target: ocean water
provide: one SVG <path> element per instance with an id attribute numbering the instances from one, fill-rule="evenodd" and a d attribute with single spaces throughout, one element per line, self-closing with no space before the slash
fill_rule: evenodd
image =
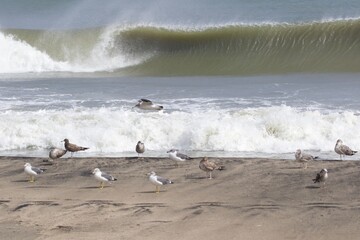
<path id="1" fill-rule="evenodd" d="M 0 12 L 0 129 L 0 155 L 46 156 L 49 146 L 62 147 L 61 139 L 68 138 L 73 142 L 91 149 L 76 156 L 133 156 L 137 140 L 145 142 L 147 156 L 166 156 L 166 151 L 174 147 L 193 156 L 237 156 L 291 158 L 299 147 L 323 158 L 339 159 L 333 151 L 336 140 L 340 138 L 352 148 L 358 149 L 360 145 L 360 2 L 352 0 L 344 1 L 287 1 L 283 0 L 261 1 L 171 1 L 120 1 L 110 0 L 105 2 L 70 0 L 65 1 L 21 0 L 17 1 L 3 0 Z M 147 98 L 164 106 L 164 112 L 147 112 L 133 108 L 139 98 Z"/>

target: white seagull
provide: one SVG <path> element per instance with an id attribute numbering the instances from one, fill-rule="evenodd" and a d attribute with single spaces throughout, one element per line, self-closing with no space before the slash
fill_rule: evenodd
<path id="1" fill-rule="evenodd" d="M 344 142 L 340 139 L 337 140 L 337 141 L 334 149 L 336 153 L 338 153 L 340 156 L 340 160 L 342 160 L 342 156 L 344 155 L 344 156 L 346 155 L 351 156 L 358 152 L 351 149 L 347 146 L 342 143 Z"/>
<path id="2" fill-rule="evenodd" d="M 318 158 L 306 153 L 300 149 L 297 149 L 296 153 L 295 151 L 295 157 L 296 161 L 302 163 L 304 169 L 308 168 L 307 167 L 308 160 L 309 161 L 311 161 Z"/>
<path id="3" fill-rule="evenodd" d="M 155 193 L 159 193 L 160 191 L 160 186 L 168 184 L 172 184 L 174 183 L 170 180 L 156 175 L 157 174 L 153 171 L 149 173 L 148 172 L 149 179 L 152 184 L 156 185 L 156 189 Z"/>
<path id="4" fill-rule="evenodd" d="M 200 161 L 199 166 L 199 168 L 202 170 L 206 172 L 207 178 L 209 172 L 209 179 L 212 179 L 212 171 L 217 170 L 223 170 L 226 168 L 223 166 L 217 165 L 216 163 L 212 162 L 209 161 L 207 157 L 205 157 Z"/>
<path id="5" fill-rule="evenodd" d="M 174 161 L 175 161 L 178 167 L 177 162 L 183 162 L 187 160 L 191 160 L 192 158 L 184 154 L 180 153 L 179 153 L 177 149 L 172 149 L 166 152 L 169 154 L 169 158 Z"/>
<path id="6" fill-rule="evenodd" d="M 140 141 L 139 140 L 136 146 L 136 149 L 135 149 L 138 154 L 138 156 L 139 158 L 141 153 L 142 155 L 145 151 L 145 147 L 144 143 L 143 143 Z"/>
<path id="7" fill-rule="evenodd" d="M 35 180 L 35 178 L 34 177 L 44 172 L 46 169 L 39 168 L 35 167 L 32 167 L 30 163 L 25 163 L 24 168 L 24 172 L 29 175 L 30 175 L 29 183 L 30 182 L 34 182 Z"/>
<path id="8" fill-rule="evenodd" d="M 328 173 L 327 169 L 323 169 L 318 173 L 317 174 L 315 179 L 313 179 L 314 183 L 321 183 L 321 181 L 324 185 L 325 187 L 325 183 L 328 177 Z"/>
<path id="9" fill-rule="evenodd" d="M 67 150 L 54 147 L 52 147 L 49 152 L 49 158 L 53 160 L 60 158 L 67 153 Z"/>
<path id="10" fill-rule="evenodd" d="M 93 174 L 94 174 L 95 179 L 101 182 L 99 187 L 100 187 L 102 190 L 104 186 L 104 182 L 108 182 L 110 183 L 112 181 L 117 181 L 117 179 L 110 175 L 104 172 L 101 172 L 99 168 L 95 168 L 92 173 Z"/>
<path id="11" fill-rule="evenodd" d="M 143 110 L 162 110 L 163 108 L 164 107 L 153 103 L 151 100 L 145 99 L 140 99 L 136 105 L 134 106 L 136 107 Z"/>

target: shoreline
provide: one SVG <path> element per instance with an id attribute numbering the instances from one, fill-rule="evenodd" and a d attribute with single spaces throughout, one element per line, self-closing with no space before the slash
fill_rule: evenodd
<path id="1" fill-rule="evenodd" d="M 52 164 L 42 161 L 48 158 L 24 157 L 8 157 L 0 156 L 0 187 L 2 193 L 0 197 L 0 230 L 6 239 L 97 239 L 101 238 L 112 239 L 211 239 L 273 239 L 354 239 L 360 232 L 357 225 L 360 211 L 359 191 L 360 161 L 318 160 L 309 163 L 308 169 L 301 169 L 299 164 L 293 160 L 281 159 L 239 158 L 209 158 L 225 166 L 225 170 L 213 172 L 214 179 L 207 179 L 204 172 L 198 168 L 199 158 L 175 165 L 169 158 L 148 158 L 140 159 L 136 157 L 118 158 L 85 158 L 59 159 Z M 99 190 L 99 183 L 92 176 L 91 171 L 96 167 L 113 175 L 118 181 Z M 146 174 L 154 169 L 158 175 L 170 178 L 175 184 L 163 186 L 159 194 L 154 193 L 156 187 L 148 181 Z M 28 178 L 23 171 L 23 164 L 28 161 L 34 166 L 48 168 L 33 184 L 28 182 Z M 311 181 L 322 167 L 329 169 L 329 177 L 325 188 Z"/>

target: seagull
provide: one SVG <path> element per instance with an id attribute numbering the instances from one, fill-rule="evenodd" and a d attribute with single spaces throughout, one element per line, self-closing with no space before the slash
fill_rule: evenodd
<path id="1" fill-rule="evenodd" d="M 49 158 L 53 160 L 60 158 L 67 153 L 67 150 L 62 149 L 54 147 L 53 146 L 50 150 L 49 154 Z"/>
<path id="2" fill-rule="evenodd" d="M 101 182 L 100 184 L 100 188 L 103 189 L 104 185 L 104 182 L 108 182 L 110 183 L 112 181 L 117 181 L 117 179 L 110 175 L 104 172 L 101 172 L 99 168 L 95 168 L 92 173 L 94 175 L 95 179 Z"/>
<path id="3" fill-rule="evenodd" d="M 179 153 L 177 149 L 172 149 L 166 152 L 169 153 L 169 157 L 170 159 L 175 161 L 177 166 L 177 162 L 183 162 L 187 160 L 189 160 L 193 159 L 188 156 L 184 154 L 180 153 Z"/>
<path id="4" fill-rule="evenodd" d="M 156 175 L 157 174 L 153 171 L 147 174 L 149 177 L 150 182 L 154 184 L 155 186 L 156 184 L 156 189 L 155 193 L 159 193 L 160 191 L 160 186 L 168 184 L 172 184 L 174 183 L 170 180 Z"/>
<path id="5" fill-rule="evenodd" d="M 224 166 L 220 166 L 213 162 L 210 162 L 207 157 L 205 157 L 200 161 L 199 166 L 199 168 L 207 173 L 206 174 L 207 177 L 209 172 L 209 179 L 212 179 L 212 171 L 217 170 L 224 170 L 225 168 Z"/>
<path id="6" fill-rule="evenodd" d="M 74 152 L 83 151 L 89 149 L 88 147 L 84 147 L 78 146 L 74 144 L 70 143 L 68 139 L 64 139 L 63 142 L 65 142 L 64 145 L 66 150 L 70 152 L 71 152 L 71 157 L 72 157 Z"/>
<path id="7" fill-rule="evenodd" d="M 30 163 L 25 163 L 24 168 L 24 172 L 29 175 L 30 175 L 29 183 L 30 182 L 34 182 L 35 180 L 35 178 L 34 177 L 44 172 L 46 169 L 39 168 L 35 167 L 32 167 Z"/>
<path id="8" fill-rule="evenodd" d="M 315 157 L 309 154 L 305 153 L 300 149 L 297 149 L 296 154 L 295 152 L 295 157 L 296 161 L 297 161 L 301 163 L 302 163 L 304 169 L 308 168 L 307 167 L 307 162 L 310 161 L 311 161 L 318 158 L 319 157 Z"/>
<path id="9" fill-rule="evenodd" d="M 317 174 L 315 179 L 313 179 L 314 183 L 318 183 L 322 182 L 325 186 L 325 182 L 328 177 L 328 173 L 327 169 L 323 169 L 318 173 Z"/>
<path id="10" fill-rule="evenodd" d="M 136 146 L 136 152 L 138 153 L 138 157 L 145 152 L 145 147 L 144 143 L 143 143 L 140 141 L 139 140 Z"/>
<path id="11" fill-rule="evenodd" d="M 336 153 L 338 153 L 340 156 L 340 160 L 342 160 L 342 156 L 345 155 L 351 156 L 355 154 L 356 152 L 357 154 L 357 151 L 351 150 L 348 146 L 344 145 L 342 140 L 340 139 L 337 140 L 337 141 L 334 149 Z"/>
<path id="12" fill-rule="evenodd" d="M 145 99 L 140 99 L 136 105 L 134 106 L 137 107 L 143 110 L 162 110 L 163 108 L 164 107 L 153 103 L 151 100 Z"/>

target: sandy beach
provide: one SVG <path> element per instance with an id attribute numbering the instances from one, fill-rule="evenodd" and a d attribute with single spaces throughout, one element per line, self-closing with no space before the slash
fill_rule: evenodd
<path id="1" fill-rule="evenodd" d="M 60 159 L 52 164 L 43 162 L 43 158 L 0 157 L 0 230 L 3 239 L 202 239 L 210 240 L 217 239 L 354 239 L 359 236 L 360 205 L 359 194 L 360 190 L 359 161 L 330 161 L 322 160 L 311 162 L 306 170 L 293 160 L 216 158 L 210 160 L 223 164 L 227 170 L 213 172 L 214 179 L 207 179 L 204 173 L 198 168 L 199 158 L 176 166 L 169 159 L 147 158 L 143 159 L 131 158 L 84 158 Z M 113 175 L 119 180 L 101 190 L 90 172 L 96 167 Z M 154 193 L 156 187 L 150 183 L 146 175 L 151 170 L 157 171 L 158 175 L 170 178 L 175 184 L 164 186 L 159 194 Z M 33 183 L 28 182 L 28 178 L 23 171 L 24 162 L 29 162 L 34 166 L 46 168 L 46 172 Z M 328 168 L 329 176 L 325 189 L 311 180 L 321 168 Z"/>

